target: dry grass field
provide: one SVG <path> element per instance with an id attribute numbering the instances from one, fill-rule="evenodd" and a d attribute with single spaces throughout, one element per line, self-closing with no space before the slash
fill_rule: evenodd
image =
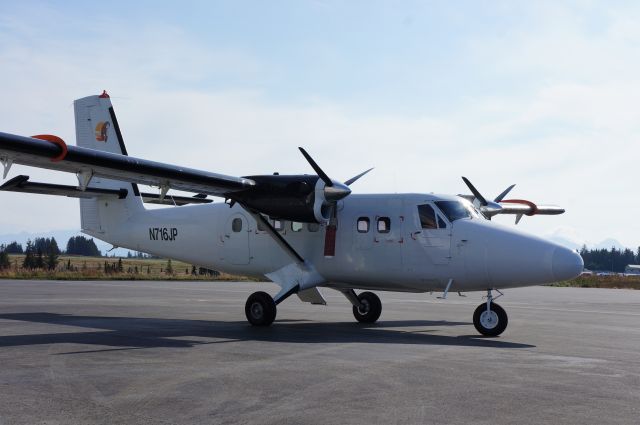
<path id="1" fill-rule="evenodd" d="M 249 280 L 244 277 L 220 273 L 215 274 L 207 273 L 200 274 L 197 265 L 193 275 L 193 265 L 178 261 L 171 261 L 171 270 L 169 270 L 169 261 L 165 259 L 135 258 L 69 256 L 61 255 L 56 269 L 51 271 L 39 269 L 28 270 L 21 267 L 25 256 L 11 254 L 10 258 L 11 266 L 7 269 L 0 272 L 0 279 L 40 279 L 63 280 L 203 280 L 208 281 L 215 280 L 230 281 Z"/>

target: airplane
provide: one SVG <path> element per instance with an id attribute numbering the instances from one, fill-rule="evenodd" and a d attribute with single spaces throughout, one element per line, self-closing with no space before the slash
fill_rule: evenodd
<path id="1" fill-rule="evenodd" d="M 305 303 L 327 305 L 319 288 L 329 288 L 341 292 L 351 304 L 356 321 L 368 324 L 378 321 L 382 310 L 380 298 L 371 291 L 443 292 L 442 299 L 450 292 L 486 291 L 486 300 L 475 309 L 472 322 L 480 334 L 492 337 L 500 335 L 509 324 L 506 311 L 495 302 L 504 289 L 568 280 L 580 276 L 584 264 L 579 254 L 561 245 L 491 221 L 497 214 L 514 214 L 517 222 L 524 216 L 563 214 L 564 208 L 545 206 L 521 199 L 504 199 L 515 185 L 510 186 L 493 200 L 486 199 L 466 177 L 462 177 L 472 195 L 439 195 L 428 193 L 382 194 L 353 194 L 350 186 L 372 170 L 367 170 L 343 182 L 330 178 L 304 148 L 298 148 L 316 174 L 230 176 L 129 156 L 109 95 L 104 92 L 74 101 L 76 146 L 70 146 L 55 135 L 21 136 L 0 132 L 0 158 L 6 179 L 13 163 L 77 174 L 79 185 L 73 186 L 29 181 L 29 176 L 19 175 L 2 184 L 0 190 L 80 198 L 81 232 L 114 245 L 233 274 L 265 278 L 277 284 L 281 290 L 273 296 L 261 290 L 248 296 L 244 313 L 251 326 L 270 326 L 276 318 L 277 305 L 295 293 Z M 160 193 L 142 193 L 137 185 L 157 187 Z M 171 189 L 194 193 L 194 197 L 169 195 Z M 170 206 L 165 208 L 145 209 L 144 202 Z M 209 196 L 224 198 L 224 202 L 213 203 Z"/>

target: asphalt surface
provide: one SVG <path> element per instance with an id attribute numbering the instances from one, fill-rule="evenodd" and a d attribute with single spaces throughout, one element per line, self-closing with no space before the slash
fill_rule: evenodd
<path id="1" fill-rule="evenodd" d="M 380 323 L 364 326 L 354 322 L 348 302 L 337 292 L 323 290 L 330 304 L 326 307 L 303 304 L 295 296 L 280 305 L 274 327 L 252 329 L 244 319 L 244 302 L 249 294 L 258 289 L 276 293 L 273 284 L 184 282 L 84 282 L 0 281 L 0 424 L 185 424 L 189 423 L 334 424 L 451 423 L 568 424 L 640 424 L 640 291 L 539 287 L 510 290 L 498 301 L 509 313 L 510 325 L 500 338 L 480 338 L 471 324 L 471 314 L 483 295 L 475 292 L 463 298 L 451 293 L 448 300 L 437 300 L 436 295 L 382 293 L 383 311 Z"/>

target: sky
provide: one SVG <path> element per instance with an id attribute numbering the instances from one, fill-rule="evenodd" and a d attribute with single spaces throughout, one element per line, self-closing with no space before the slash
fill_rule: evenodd
<path id="1" fill-rule="evenodd" d="M 640 153 L 640 3 L 582 1 L 349 1 L 244 1 L 30 2 L 0 2 L 0 131 L 24 135 L 52 133 L 74 145 L 73 99 L 109 91 L 130 155 L 231 175 L 313 173 L 296 148 L 303 145 L 330 176 L 343 181 L 373 166 L 375 170 L 352 186 L 355 193 L 400 193 L 405 192 L 468 193 L 460 177 L 467 176 L 488 199 L 515 183 L 511 196 L 566 208 L 564 216 L 524 218 L 517 227 L 535 234 L 593 245 L 610 238 L 634 249 L 640 244 L 640 194 L 637 181 Z M 0 234 L 79 229 L 79 207 L 73 199 L 6 193 L 0 195 Z M 26 173 L 35 181 L 78 184 L 73 175 L 13 166 L 8 177 Z M 513 226 L 513 217 L 498 217 L 497 221 Z"/>

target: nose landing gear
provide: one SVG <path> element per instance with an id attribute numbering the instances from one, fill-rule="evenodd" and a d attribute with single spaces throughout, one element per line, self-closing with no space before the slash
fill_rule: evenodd
<path id="1" fill-rule="evenodd" d="M 492 289 L 487 289 L 487 302 L 482 304 L 477 307 L 473 315 L 473 320 L 474 326 L 479 333 L 486 336 L 498 336 L 506 329 L 508 322 L 508 318 L 504 309 L 493 301 L 503 294 L 498 291 L 500 295 L 494 298 L 492 294 Z"/>

